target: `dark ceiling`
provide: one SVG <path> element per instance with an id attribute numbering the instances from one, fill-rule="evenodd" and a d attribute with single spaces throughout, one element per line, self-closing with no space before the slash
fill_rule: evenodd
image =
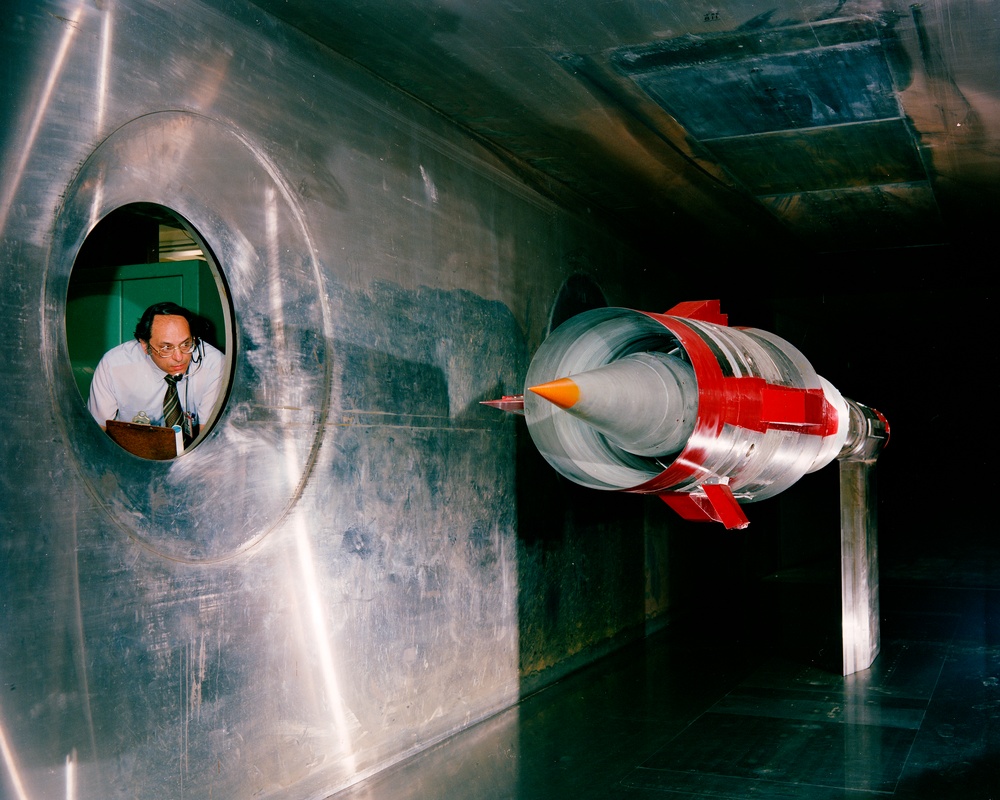
<path id="1" fill-rule="evenodd" d="M 989 233 L 1000 192 L 1000 10 L 994 0 L 968 0 L 900 5 L 874 2 L 778 3 L 645 0 L 396 0 L 257 0 L 257 5 L 455 121 L 515 166 L 529 165 L 526 176 L 540 186 L 557 181 L 614 218 L 639 242 L 700 243 L 801 254 L 883 250 L 967 243 Z"/>

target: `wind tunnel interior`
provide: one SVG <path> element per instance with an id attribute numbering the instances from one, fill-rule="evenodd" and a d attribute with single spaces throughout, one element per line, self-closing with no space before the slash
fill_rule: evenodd
<path id="1" fill-rule="evenodd" d="M 400 53 L 371 46 L 378 71 L 327 17 L 304 4 L 51 1 L 15 4 L 0 28 L 4 78 L 0 257 L 7 359 L 0 449 L 4 495 L 0 513 L 2 795 L 17 798 L 326 798 L 488 722 L 526 697 L 672 626 L 691 626 L 718 642 L 752 639 L 801 663 L 836 671 L 839 636 L 839 502 L 836 465 L 807 476 L 780 496 L 747 506 L 750 528 L 736 531 L 680 520 L 659 498 L 585 489 L 559 476 L 541 457 L 522 420 L 480 403 L 522 391 L 532 356 L 553 329 L 582 311 L 609 306 L 661 312 L 684 300 L 719 299 L 733 326 L 757 327 L 788 339 L 843 394 L 881 409 L 893 425 L 893 439 L 877 466 L 881 567 L 889 580 L 917 563 L 958 563 L 991 525 L 980 483 L 996 438 L 981 405 L 997 355 L 989 344 L 996 302 L 980 279 L 982 242 L 915 247 L 859 250 L 813 253 L 728 183 L 706 159 L 620 121 L 623 94 L 599 113 L 588 107 L 573 121 L 584 129 L 609 117 L 608 154 L 635 149 L 650 173 L 636 184 L 619 162 L 593 162 L 582 171 L 607 182 L 613 214 L 554 158 L 508 132 L 469 91 L 436 104 L 421 95 L 421 75 L 460 22 L 446 10 L 429 13 L 414 6 L 376 26 L 409 25 L 409 75 L 394 74 Z M 161 462 L 138 458 L 111 441 L 87 411 L 77 349 L 98 321 L 88 309 L 71 320 L 70 303 L 80 273 L 152 265 L 166 278 L 148 226 L 165 214 L 198 241 L 197 267 L 184 275 L 226 356 L 227 390 L 213 423 L 190 452 Z M 587 98 L 602 96 L 593 63 L 566 58 L 543 100 L 575 95 L 583 78 L 563 76 L 568 64 L 587 74 Z M 119 270 L 116 336 L 127 339 L 136 312 Z M 102 226 L 124 209 L 142 210 L 109 242 Z M 576 148 L 567 124 L 544 126 L 542 140 Z M 690 181 L 697 185 L 664 207 L 659 189 Z M 835 204 L 823 186 L 792 209 Z M 910 130 L 897 119 L 886 138 L 895 153 Z M 864 45 L 860 64 L 884 66 L 875 47 Z M 632 213 L 658 219 L 640 230 L 622 221 Z M 926 186 L 908 186 L 924 220 Z M 740 141 L 713 145 L 738 160 Z M 744 165 L 760 178 L 764 158 Z M 906 149 L 906 180 L 917 168 Z"/>

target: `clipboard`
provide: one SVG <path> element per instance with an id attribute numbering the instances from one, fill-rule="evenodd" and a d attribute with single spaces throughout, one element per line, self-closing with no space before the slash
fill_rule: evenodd
<path id="1" fill-rule="evenodd" d="M 183 436 L 179 425 L 171 428 L 113 420 L 106 420 L 106 431 L 110 438 L 127 451 L 143 458 L 154 460 L 168 460 L 176 457 L 183 452 Z"/>

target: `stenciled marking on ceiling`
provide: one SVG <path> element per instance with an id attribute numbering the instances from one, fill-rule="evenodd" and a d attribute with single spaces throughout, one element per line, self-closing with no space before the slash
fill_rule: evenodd
<path id="1" fill-rule="evenodd" d="M 900 221 L 918 212 L 917 226 L 932 238 L 940 223 L 927 172 L 898 97 L 887 57 L 883 24 L 868 18 L 849 18 L 763 30 L 687 36 L 617 49 L 610 54 L 611 65 L 630 79 L 687 130 L 693 140 L 775 215 L 803 231 L 826 234 L 831 247 L 842 246 L 863 235 L 866 213 L 876 207 L 891 218 L 896 204 Z"/>

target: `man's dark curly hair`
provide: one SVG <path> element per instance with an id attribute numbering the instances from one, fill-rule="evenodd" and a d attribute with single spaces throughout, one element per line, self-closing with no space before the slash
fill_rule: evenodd
<path id="1" fill-rule="evenodd" d="M 193 337 L 200 337 L 202 333 L 200 318 L 178 304 L 169 301 L 154 304 L 147 308 L 139 319 L 134 331 L 134 337 L 141 342 L 149 342 L 154 317 L 158 315 L 181 316 L 187 320 Z"/>

